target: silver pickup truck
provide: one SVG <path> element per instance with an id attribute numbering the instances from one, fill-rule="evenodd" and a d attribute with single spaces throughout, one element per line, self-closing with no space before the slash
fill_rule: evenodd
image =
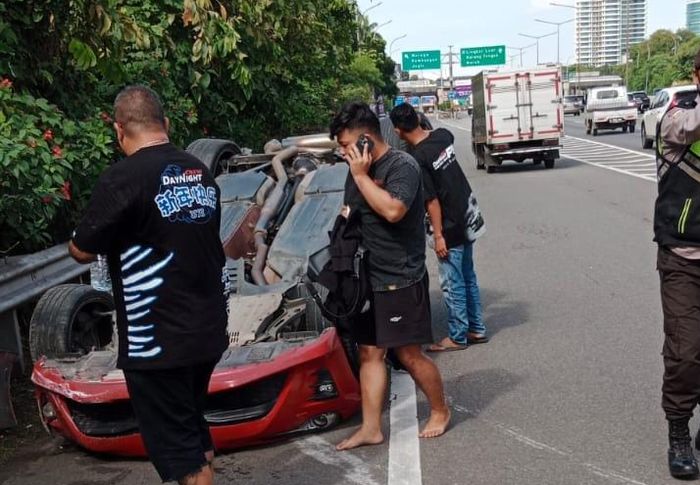
<path id="1" fill-rule="evenodd" d="M 623 133 L 628 131 L 632 133 L 636 130 L 637 116 L 637 109 L 635 105 L 628 100 L 626 87 L 607 87 L 603 88 L 596 88 L 589 90 L 585 109 L 584 120 L 587 134 L 598 135 L 598 131 L 602 129 L 611 130 L 621 128 Z"/>

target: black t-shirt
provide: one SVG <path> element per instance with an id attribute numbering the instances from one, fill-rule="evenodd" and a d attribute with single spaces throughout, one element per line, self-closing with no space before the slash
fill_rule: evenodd
<path id="1" fill-rule="evenodd" d="M 227 305 L 224 274 L 225 258 L 219 235 L 220 215 L 220 192 L 211 174 L 199 160 L 169 144 L 143 148 L 103 172 L 93 192 L 87 211 L 72 239 L 79 249 L 90 253 L 107 255 L 117 315 L 119 338 L 118 366 L 125 369 L 175 368 L 219 359 L 227 344 Z"/>
<path id="2" fill-rule="evenodd" d="M 446 129 L 440 128 L 431 132 L 427 138 L 415 146 L 412 153 L 422 169 L 425 200 L 438 199 L 442 212 L 443 233 L 448 248 L 452 248 L 463 244 L 467 241 L 465 220 L 468 207 L 468 203 L 472 190 L 457 160 L 454 145 L 454 136 Z"/>
<path id="3" fill-rule="evenodd" d="M 383 291 L 397 289 L 409 286 L 419 281 L 425 273 L 425 230 L 423 205 L 420 169 L 417 163 L 409 154 L 392 148 L 383 156 L 372 164 L 369 174 L 375 183 L 409 208 L 404 217 L 396 223 L 391 223 L 373 211 L 357 188 L 351 173 L 348 173 L 345 188 L 345 203 L 351 210 L 360 212 L 361 222 L 362 244 L 368 251 L 369 270 L 371 283 L 374 291 Z"/>

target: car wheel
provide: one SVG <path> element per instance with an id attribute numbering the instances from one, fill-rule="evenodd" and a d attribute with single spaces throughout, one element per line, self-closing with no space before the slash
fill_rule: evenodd
<path id="1" fill-rule="evenodd" d="M 496 168 L 498 168 L 494 165 L 490 165 L 486 167 L 487 173 L 491 174 L 496 172 Z"/>
<path id="2" fill-rule="evenodd" d="M 647 138 L 646 129 L 645 130 L 645 125 L 642 125 L 641 129 L 641 133 L 642 145 L 643 149 L 651 149 L 653 146 L 653 139 Z"/>
<path id="3" fill-rule="evenodd" d="M 636 129 L 636 125 L 634 124 L 630 124 L 629 128 L 629 132 L 631 133 L 635 133 Z"/>
<path id="4" fill-rule="evenodd" d="M 554 167 L 555 163 L 555 159 L 547 159 L 544 161 L 544 165 L 546 169 L 551 169 Z"/>
<path id="5" fill-rule="evenodd" d="M 83 355 L 93 350 L 104 348 L 111 343 L 113 332 L 112 314 L 114 310 L 114 303 L 111 294 L 93 289 L 90 285 L 66 284 L 54 287 L 45 292 L 37 304 L 31 318 L 29 330 L 29 344 L 31 357 L 34 361 L 43 356 L 54 358 Z"/>
<path id="6" fill-rule="evenodd" d="M 536 166 L 541 164 L 542 163 L 542 159 L 538 158 L 533 158 L 533 165 L 535 165 Z"/>
<path id="7" fill-rule="evenodd" d="M 622 131 L 623 133 L 627 133 L 628 131 L 628 126 L 626 125 L 622 127 Z"/>
<path id="8" fill-rule="evenodd" d="M 194 141 L 187 147 L 186 151 L 200 160 L 210 171 L 215 177 L 222 173 L 224 166 L 223 162 L 241 153 L 240 147 L 235 143 L 231 141 L 223 139 L 215 139 L 198 139 Z"/>

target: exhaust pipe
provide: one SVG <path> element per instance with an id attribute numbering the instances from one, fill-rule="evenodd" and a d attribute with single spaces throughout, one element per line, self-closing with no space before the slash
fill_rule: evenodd
<path id="1" fill-rule="evenodd" d="M 277 180 L 277 184 L 263 206 L 260 216 L 256 225 L 254 239 L 256 247 L 256 254 L 255 261 L 251 270 L 251 276 L 256 285 L 267 285 L 268 283 L 264 276 L 263 271 L 265 267 L 269 248 L 266 241 L 269 226 L 272 219 L 278 214 L 285 190 L 285 188 L 289 180 L 283 162 L 294 157 L 300 152 L 297 146 L 291 146 L 280 151 L 272 159 L 271 164 Z"/>

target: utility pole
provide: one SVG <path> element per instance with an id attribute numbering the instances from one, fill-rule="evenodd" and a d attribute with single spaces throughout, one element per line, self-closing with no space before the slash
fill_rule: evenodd
<path id="1" fill-rule="evenodd" d="M 449 45 L 449 70 L 450 88 L 450 92 L 453 92 L 454 88 L 453 66 L 453 52 L 452 54 L 453 45 Z"/>

